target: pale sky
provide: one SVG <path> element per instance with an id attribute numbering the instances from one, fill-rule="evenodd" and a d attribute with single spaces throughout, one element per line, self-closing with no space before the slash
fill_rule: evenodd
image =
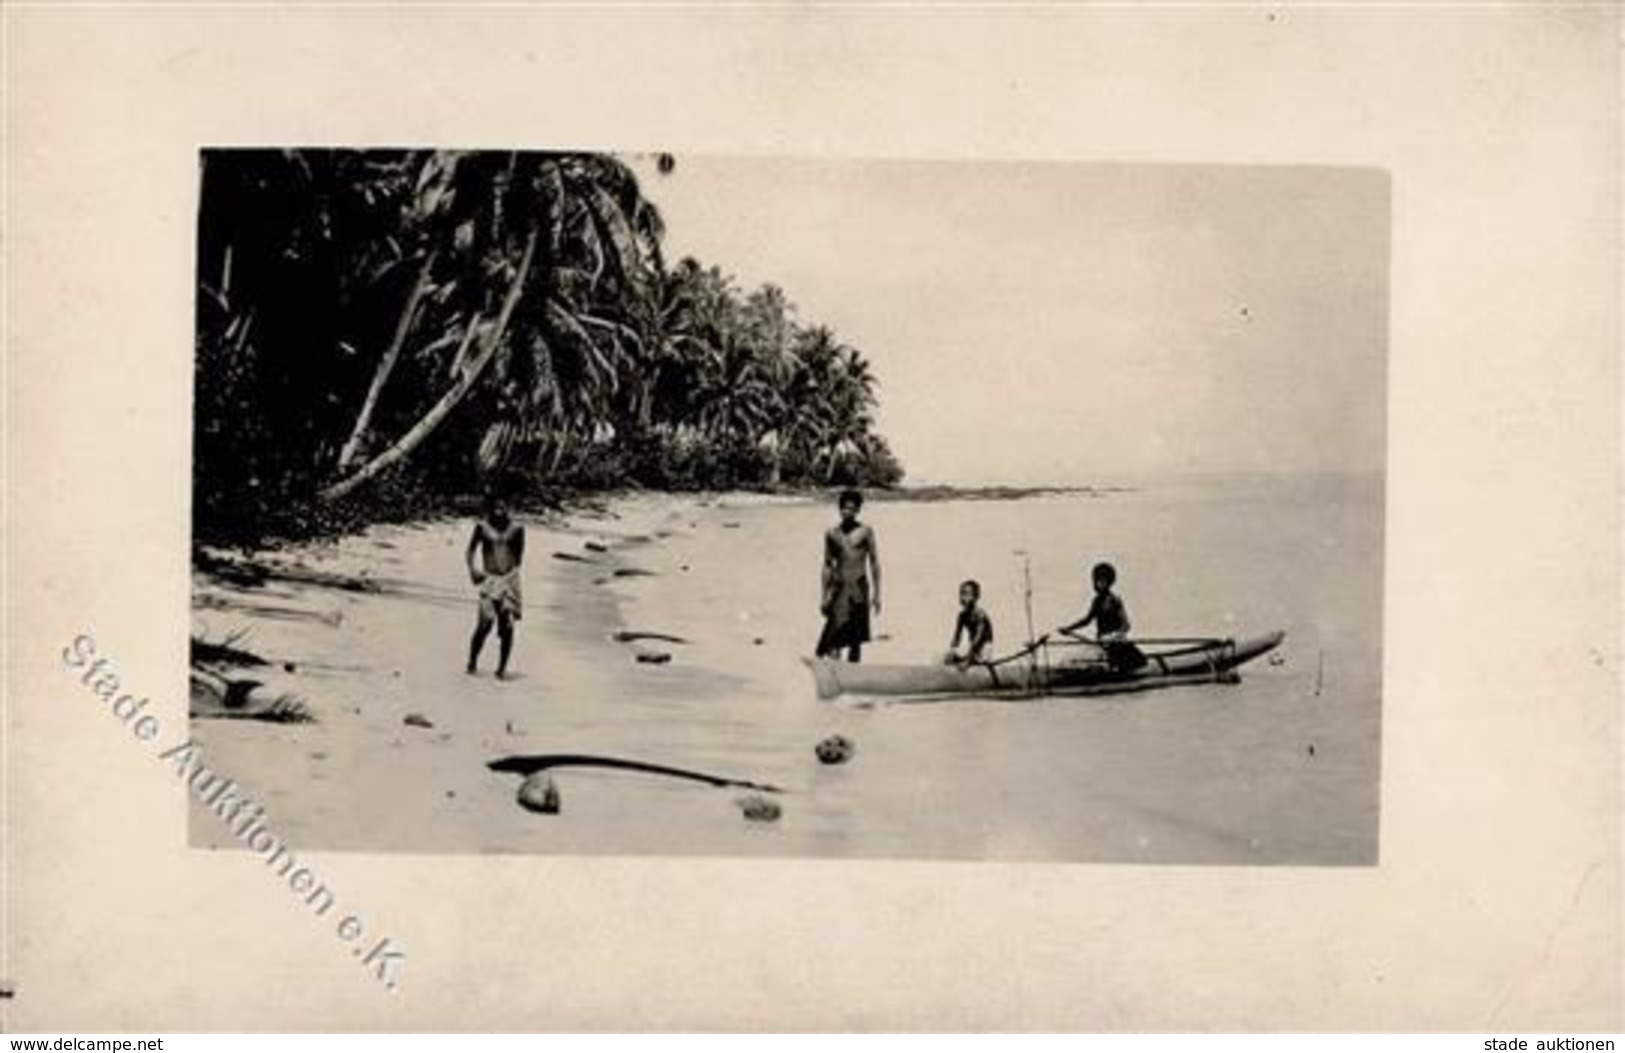
<path id="1" fill-rule="evenodd" d="M 1377 471 L 1383 468 L 1389 223 L 1387 179 L 1374 170 L 1294 168 L 750 159 L 678 156 L 675 173 L 660 179 L 644 164 L 645 189 L 666 217 L 668 259 L 690 255 L 734 273 L 746 290 L 769 280 L 784 288 L 803 323 L 822 322 L 869 358 L 881 382 L 878 422 L 915 483 L 1085 483 L 1152 472 Z"/>

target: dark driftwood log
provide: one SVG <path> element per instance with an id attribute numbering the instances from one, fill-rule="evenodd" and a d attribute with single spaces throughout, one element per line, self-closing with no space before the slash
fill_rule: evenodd
<path id="1" fill-rule="evenodd" d="M 561 767 L 592 767 L 621 770 L 679 778 L 724 788 L 729 787 L 749 789 L 782 794 L 782 789 L 772 785 L 718 776 L 696 771 L 619 758 L 588 755 L 564 754 L 548 755 L 512 755 L 489 762 L 487 766 L 491 771 L 529 776 L 539 772 Z"/>
<path id="2" fill-rule="evenodd" d="M 615 633 L 614 638 L 617 642 L 630 643 L 645 641 L 654 641 L 675 644 L 685 644 L 690 643 L 687 639 L 667 633 L 652 631 L 622 630 Z"/>

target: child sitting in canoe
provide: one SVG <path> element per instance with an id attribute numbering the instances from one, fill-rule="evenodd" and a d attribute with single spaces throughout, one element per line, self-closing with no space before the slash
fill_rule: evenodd
<path id="1" fill-rule="evenodd" d="M 1107 664 L 1115 670 L 1130 671 L 1144 665 L 1147 660 L 1137 646 L 1126 639 L 1131 627 L 1126 606 L 1121 598 L 1112 590 L 1117 578 L 1115 567 L 1106 561 L 1093 566 L 1091 573 L 1094 595 L 1090 606 L 1084 617 L 1059 629 L 1062 634 L 1077 637 L 1078 631 L 1093 623 L 1096 629 L 1096 641 L 1102 646 Z"/>
<path id="2" fill-rule="evenodd" d="M 985 661 L 993 640 L 993 629 L 990 617 L 978 606 L 981 589 L 978 581 L 968 579 L 959 586 L 959 609 L 949 650 L 944 660 L 946 664 L 963 666 Z M 959 650 L 962 636 L 965 642 L 964 651 Z"/>

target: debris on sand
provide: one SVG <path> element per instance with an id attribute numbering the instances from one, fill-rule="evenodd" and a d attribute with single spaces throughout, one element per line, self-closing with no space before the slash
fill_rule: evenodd
<path id="1" fill-rule="evenodd" d="M 663 632 L 653 631 L 621 630 L 614 633 L 614 638 L 617 642 L 632 643 L 643 641 L 654 641 L 675 644 L 686 644 L 690 642 L 684 638 Z"/>
<path id="2" fill-rule="evenodd" d="M 556 551 L 551 554 L 553 559 L 566 562 L 570 562 L 590 564 L 596 563 L 597 561 L 585 556 L 573 553 Z"/>
<path id="3" fill-rule="evenodd" d="M 251 719 L 281 723 L 313 723 L 316 719 L 303 700 L 293 695 L 277 691 L 260 681 L 247 679 L 232 680 L 206 669 L 192 668 L 190 676 L 189 716 L 200 719 Z"/>
<path id="4" fill-rule="evenodd" d="M 815 754 L 821 763 L 829 765 L 846 763 L 855 754 L 855 744 L 845 736 L 837 734 L 821 740 L 815 747 Z"/>
<path id="5" fill-rule="evenodd" d="M 219 642 L 212 642 L 200 636 L 192 636 L 190 642 L 190 660 L 192 664 L 206 663 L 230 666 L 264 666 L 269 664 L 267 660 L 258 655 L 237 646 L 248 634 L 241 630 L 229 635 Z"/>
<path id="6" fill-rule="evenodd" d="M 666 652 L 643 652 L 636 655 L 636 661 L 643 664 L 660 665 L 671 663 L 672 658 L 671 654 Z"/>
<path id="7" fill-rule="evenodd" d="M 737 800 L 744 818 L 750 821 L 763 822 L 775 822 L 782 816 L 782 808 L 778 803 L 759 794 L 752 794 Z"/>
<path id="8" fill-rule="evenodd" d="M 434 724 L 425 716 L 419 713 L 414 712 L 406 715 L 403 719 L 402 723 L 408 726 L 423 728 L 433 728 Z"/>
<path id="9" fill-rule="evenodd" d="M 558 814 L 561 809 L 561 801 L 559 793 L 551 777 L 543 772 L 536 772 L 527 777 L 521 784 L 517 794 L 517 803 L 526 810 L 543 814 Z"/>
<path id="10" fill-rule="evenodd" d="M 247 561 L 200 550 L 194 555 L 194 568 L 221 581 L 247 588 L 260 587 L 268 581 L 299 583 L 359 593 L 379 593 L 384 591 L 384 586 L 364 573 L 353 575 L 324 571 L 297 564 L 280 562 L 274 563 Z"/>
<path id="11" fill-rule="evenodd" d="M 608 550 L 608 546 L 601 542 L 589 540 L 584 543 L 584 547 L 588 550 L 597 553 L 606 553 Z"/>
<path id="12" fill-rule="evenodd" d="M 625 567 L 616 569 L 613 573 L 614 576 L 619 578 L 642 577 L 651 577 L 656 576 L 655 572 L 640 568 L 634 567 Z"/>
<path id="13" fill-rule="evenodd" d="M 319 622 L 334 627 L 339 626 L 343 619 L 342 612 L 335 610 L 315 610 L 284 605 L 251 603 L 214 593 L 194 592 L 193 604 L 196 608 L 226 611 L 274 619 L 293 621 Z"/>
<path id="14" fill-rule="evenodd" d="M 269 569 L 262 565 L 222 558 L 201 549 L 194 554 L 194 568 L 219 580 L 241 588 L 256 588 L 262 586 L 270 577 Z"/>

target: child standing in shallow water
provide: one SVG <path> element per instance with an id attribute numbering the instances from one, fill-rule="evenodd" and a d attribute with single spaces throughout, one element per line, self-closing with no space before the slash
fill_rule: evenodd
<path id="1" fill-rule="evenodd" d="M 848 662 L 860 662 L 863 644 L 870 639 L 870 613 L 880 614 L 881 571 L 876 538 L 873 529 L 857 520 L 864 499 L 857 490 L 845 490 L 838 499 L 839 523 L 826 531 L 821 585 L 822 595 L 820 611 L 825 621 L 815 652 L 820 658 L 834 655 L 845 649 Z"/>

